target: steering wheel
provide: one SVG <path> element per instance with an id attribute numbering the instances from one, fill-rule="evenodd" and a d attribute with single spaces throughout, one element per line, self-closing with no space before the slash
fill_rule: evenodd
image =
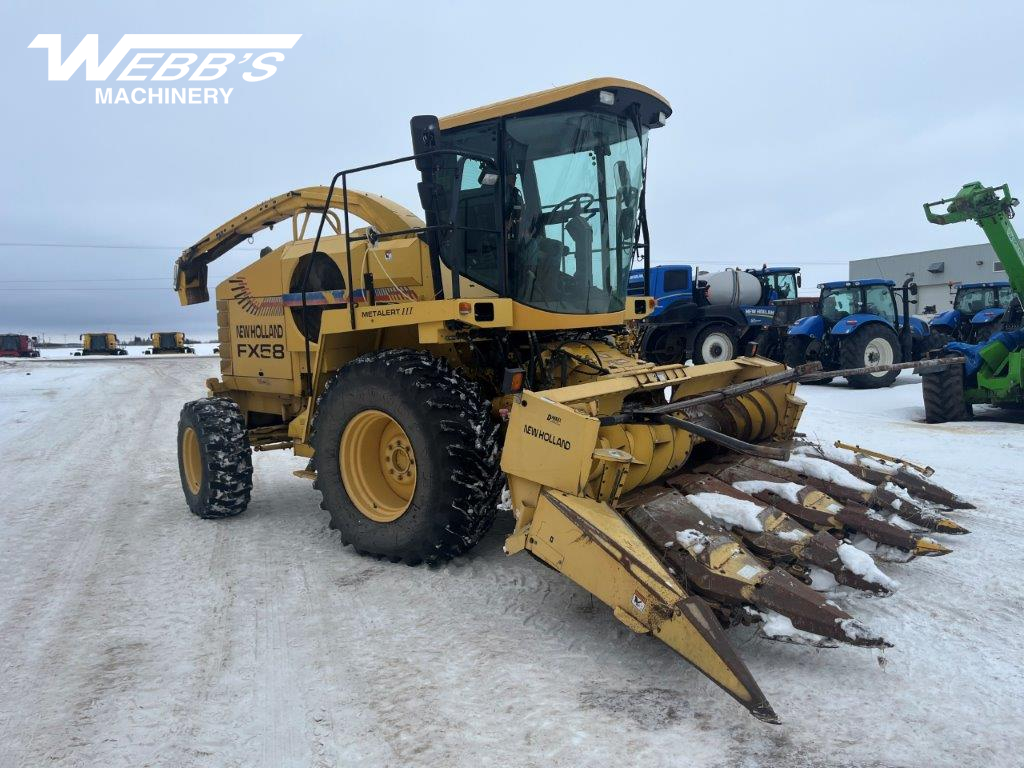
<path id="1" fill-rule="evenodd" d="M 545 224 L 563 223 L 571 216 L 580 214 L 588 210 L 597 198 L 591 193 L 582 192 L 565 198 L 544 215 Z M 591 218 L 598 212 L 593 210 L 587 218 Z"/>

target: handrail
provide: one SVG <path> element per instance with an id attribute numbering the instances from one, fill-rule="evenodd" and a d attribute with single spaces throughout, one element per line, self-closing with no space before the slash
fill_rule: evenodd
<path id="1" fill-rule="evenodd" d="M 348 175 L 431 157 L 446 155 L 453 155 L 477 161 L 495 163 L 495 159 L 490 156 L 453 149 L 436 149 L 420 153 L 339 171 L 332 177 L 310 256 L 317 253 L 333 195 L 340 178 L 342 189 L 342 204 L 345 235 L 348 304 L 351 326 L 354 331 L 356 323 L 351 243 L 370 237 L 364 236 L 353 237 L 350 230 L 348 202 Z M 381 232 L 374 236 L 381 238 L 410 234 L 422 234 L 433 231 L 444 231 L 464 230 L 489 232 L 500 236 L 501 230 L 480 230 L 458 226 L 453 223 L 412 228 L 389 232 Z M 303 326 L 308 329 L 307 317 L 307 285 L 313 259 L 309 258 L 303 271 L 301 286 L 302 303 L 301 308 Z M 307 376 L 307 396 L 313 396 L 313 376 L 309 335 L 304 333 Z M 438 255 L 432 252 L 431 259 L 437 259 Z"/>

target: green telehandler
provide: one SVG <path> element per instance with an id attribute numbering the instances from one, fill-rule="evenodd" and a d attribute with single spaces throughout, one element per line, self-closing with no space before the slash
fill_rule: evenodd
<path id="1" fill-rule="evenodd" d="M 941 225 L 973 220 L 983 229 L 1004 269 L 1016 298 L 1007 309 L 1002 331 L 983 343 L 974 345 L 956 342 L 946 345 L 945 349 L 963 354 L 965 361 L 963 365 L 921 370 L 926 421 L 933 424 L 972 418 L 974 405 L 992 405 L 1007 408 L 1024 407 L 1024 338 L 1021 299 L 1024 294 L 1024 250 L 1011 223 L 1018 200 L 1013 198 L 1007 185 L 986 188 L 979 182 L 966 183 L 954 197 L 923 205 L 928 221 Z M 945 212 L 939 213 L 934 210 L 946 205 Z M 932 355 L 943 355 L 942 349 Z"/>

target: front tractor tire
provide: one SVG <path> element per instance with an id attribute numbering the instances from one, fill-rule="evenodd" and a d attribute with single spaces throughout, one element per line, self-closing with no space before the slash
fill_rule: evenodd
<path id="1" fill-rule="evenodd" d="M 899 364 L 902 359 L 901 350 L 898 337 L 894 331 L 882 324 L 872 324 L 857 331 L 843 343 L 841 354 L 841 367 L 845 369 L 880 365 Z M 887 371 L 875 373 L 856 374 L 845 377 L 852 388 L 867 389 L 890 387 L 899 375 L 899 371 Z"/>
<path id="2" fill-rule="evenodd" d="M 178 429 L 178 458 L 181 481 L 187 504 L 194 514 L 205 519 L 217 519 L 235 516 L 244 511 L 250 500 L 252 485 L 252 461 L 244 417 L 236 403 L 228 398 L 215 397 L 188 402 L 182 408 Z"/>
<path id="3" fill-rule="evenodd" d="M 497 426 L 478 387 L 450 367 L 447 362 L 420 351 L 397 349 L 363 355 L 347 364 L 332 377 L 317 405 L 311 442 L 315 452 L 316 487 L 322 494 L 321 508 L 331 514 L 330 526 L 340 532 L 342 541 L 360 553 L 414 565 L 436 563 L 461 555 L 475 545 L 489 529 L 496 513 L 500 474 Z"/>
<path id="4" fill-rule="evenodd" d="M 714 323 L 701 330 L 695 338 L 693 352 L 693 364 L 702 364 L 732 360 L 736 356 L 737 342 L 735 330 L 725 323 Z"/>

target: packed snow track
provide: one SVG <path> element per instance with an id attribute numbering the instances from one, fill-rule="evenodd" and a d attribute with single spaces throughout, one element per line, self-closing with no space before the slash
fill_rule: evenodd
<path id="1" fill-rule="evenodd" d="M 500 549 L 511 522 L 504 514 L 478 548 L 442 568 L 411 568 L 363 558 L 341 545 L 309 482 L 291 476 L 305 462 L 285 453 L 256 454 L 254 498 L 245 515 L 222 521 L 202 521 L 187 512 L 178 477 L 174 435 L 181 403 L 204 395 L 203 381 L 218 372 L 215 358 L 32 360 L 0 364 L 0 766 L 611 766 L 906 766 L 1019 766 L 1024 749 L 1024 592 L 1021 588 L 1024 425 L 984 417 L 968 424 L 924 425 L 919 379 L 904 374 L 893 389 L 857 391 L 841 386 L 802 387 L 810 403 L 800 427 L 826 444 L 840 438 L 935 466 L 935 479 L 978 506 L 954 516 L 973 532 L 950 541 L 952 555 L 879 566 L 902 587 L 884 600 L 844 589 L 833 598 L 896 645 L 885 651 L 847 647 L 823 650 L 771 642 L 742 627 L 729 634 L 783 721 L 779 727 L 757 722 L 663 644 L 631 633 L 571 582 L 525 556 L 507 558 Z"/>

